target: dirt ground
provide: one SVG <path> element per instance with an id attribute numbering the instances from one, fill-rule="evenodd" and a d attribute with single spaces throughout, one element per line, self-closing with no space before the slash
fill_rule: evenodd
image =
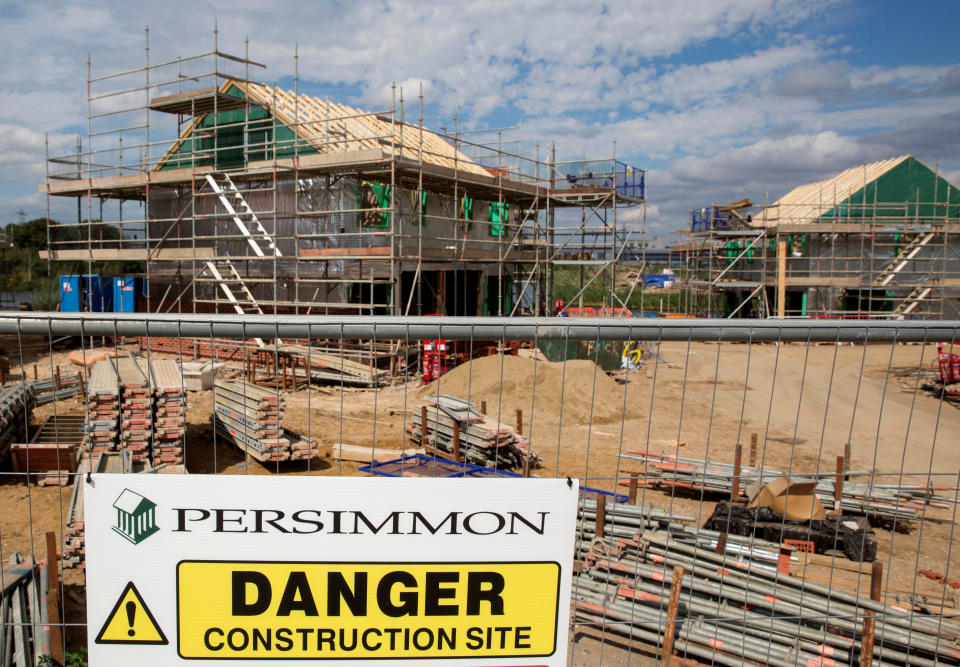
<path id="1" fill-rule="evenodd" d="M 847 441 L 851 444 L 853 481 L 860 481 L 873 472 L 878 483 L 912 482 L 957 487 L 960 470 L 960 407 L 944 402 L 901 375 L 936 362 L 935 346 L 662 343 L 659 352 L 664 361 L 650 361 L 620 384 L 585 360 L 556 364 L 530 358 L 492 356 L 455 369 L 438 383 L 420 387 L 415 381 L 374 390 L 318 386 L 287 394 L 286 426 L 328 446 L 343 443 L 400 451 L 409 447 L 403 430 L 426 395 L 451 394 L 487 405 L 487 414 L 513 426 L 518 408 L 523 411 L 523 429 L 544 461 L 537 475 L 579 477 L 581 484 L 612 490 L 642 464 L 617 456 L 638 450 L 709 458 L 732 463 L 736 442 L 747 446 L 753 433 L 759 436 L 758 464 L 793 474 L 832 470 Z M 940 600 L 946 588 L 916 573 L 923 567 L 960 581 L 960 549 L 955 535 L 956 505 L 931 509 L 907 533 L 875 528 L 887 590 L 907 601 L 910 592 Z M 260 464 L 213 435 L 210 423 L 212 393 L 190 393 L 186 461 L 189 473 L 246 474 L 357 475 L 361 464 L 322 458 L 307 462 Z M 0 474 L 0 556 L 5 560 L 14 552 L 44 558 L 44 533 L 52 529 L 60 536 L 71 488 L 26 486 L 22 475 Z M 711 512 L 716 498 L 685 497 L 642 486 L 637 502 L 698 516 L 701 523 Z M 576 646 L 574 663 L 589 664 L 600 650 L 605 664 L 645 664 L 646 658 L 585 637 Z M 67 570 L 63 576 L 68 587 L 68 622 L 83 624 L 83 570 Z M 35 422 L 53 412 L 83 414 L 81 401 L 72 399 L 35 410 Z M 38 361 L 38 376 L 47 378 L 57 365 L 69 366 L 65 352 Z M 857 586 L 857 575 L 844 571 L 844 585 Z M 76 642 L 84 635 L 82 624 L 69 636 Z M 32 362 L 24 366 L 32 378 Z M 10 368 L 15 380 L 20 369 Z"/>

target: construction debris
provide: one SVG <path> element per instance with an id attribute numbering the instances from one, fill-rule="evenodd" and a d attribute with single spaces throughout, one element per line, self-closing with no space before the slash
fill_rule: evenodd
<path id="1" fill-rule="evenodd" d="M 284 400 L 278 393 L 246 382 L 233 382 L 219 379 L 214 382 L 214 413 L 211 420 L 216 432 L 231 442 L 241 450 L 262 461 L 306 460 L 319 455 L 320 447 L 315 441 L 309 440 L 283 427 Z"/>
<path id="2" fill-rule="evenodd" d="M 822 520 L 792 521 L 768 507 L 745 507 L 741 504 L 722 501 L 716 505 L 713 513 L 704 524 L 704 528 L 748 537 L 758 535 L 771 542 L 783 542 L 789 540 L 814 545 L 814 553 L 825 553 L 834 549 L 842 551 L 852 561 L 873 562 L 877 552 L 877 542 L 867 520 L 862 517 L 836 517 Z"/>
<path id="3" fill-rule="evenodd" d="M 427 404 L 413 414 L 407 428 L 412 442 L 426 451 L 444 458 L 495 468 L 528 470 L 540 466 L 543 459 L 530 447 L 529 440 L 510 427 L 494 420 L 477 411 L 475 404 L 459 398 L 444 395 L 437 397 L 425 397 Z"/>
<path id="4" fill-rule="evenodd" d="M 666 662 L 674 650 L 686 658 L 722 665 L 762 664 L 783 667 L 798 665 L 867 664 L 859 656 L 865 616 L 873 616 L 872 655 L 885 664 L 960 664 L 960 625 L 942 617 L 920 614 L 870 598 L 861 591 L 844 591 L 791 575 L 764 560 L 778 557 L 776 549 L 727 543 L 719 554 L 715 547 L 695 543 L 703 531 L 690 532 L 674 517 L 657 510 L 627 505 L 605 505 L 603 530 L 598 534 L 596 500 L 581 501 L 577 552 L 578 570 L 573 582 L 574 620 L 582 625 L 590 625 L 662 648 Z M 671 648 L 665 636 L 675 633 Z M 731 557 L 731 546 L 742 551 Z"/>

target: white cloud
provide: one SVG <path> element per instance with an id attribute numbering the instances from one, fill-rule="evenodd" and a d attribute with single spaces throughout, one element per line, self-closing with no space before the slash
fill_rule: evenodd
<path id="1" fill-rule="evenodd" d="M 618 157 L 639 167 L 649 166 L 647 223 L 666 231 L 678 227 L 688 207 L 744 196 L 777 196 L 797 183 L 822 178 L 853 163 L 894 152 L 912 152 L 936 161 L 957 178 L 956 121 L 946 112 L 960 107 L 959 64 L 852 67 L 848 59 L 863 50 L 843 36 L 815 29 L 851 0 L 643 0 L 597 6 L 571 0 L 491 0 L 481 3 L 384 0 L 292 0 L 276 7 L 257 0 L 177 0 L 136 6 L 114 0 L 32 3 L 22 1 L 5 14 L 0 99 L 7 125 L 0 126 L 0 200 L 8 203 L 32 196 L 43 170 L 43 132 L 50 132 L 53 153 L 74 151 L 74 132 L 86 133 L 87 52 L 91 53 L 93 76 L 141 66 L 144 60 L 143 26 L 150 24 L 150 62 L 155 63 L 213 49 L 213 21 L 219 16 L 218 48 L 241 55 L 250 36 L 250 56 L 268 69 L 252 68 L 250 77 L 268 83 L 293 77 L 295 43 L 301 89 L 350 91 L 336 101 L 376 111 L 390 106 L 393 82 L 403 89 L 407 121 L 417 118 L 419 82 L 423 81 L 427 125 L 449 125 L 455 112 L 465 128 L 522 123 L 524 146 L 557 142 L 559 158 L 611 156 L 615 140 Z M 175 117 L 152 120 L 151 140 L 173 138 Z M 143 84 L 141 71 L 123 79 L 95 84 L 95 90 Z M 97 111 L 115 110 L 131 101 L 119 95 L 98 101 Z M 183 73 L 192 75 L 212 68 L 208 60 L 182 65 Z M 116 136 L 107 134 L 96 146 L 115 148 Z M 119 126 L 122 117 L 106 117 L 97 124 Z M 230 71 L 243 74 L 243 67 L 226 64 Z M 627 214 L 636 224 L 640 208 Z"/>

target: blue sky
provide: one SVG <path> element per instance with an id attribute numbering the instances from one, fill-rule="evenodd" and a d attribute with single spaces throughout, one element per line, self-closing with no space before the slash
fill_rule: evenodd
<path id="1" fill-rule="evenodd" d="M 755 201 L 774 200 L 795 185 L 821 179 L 860 163 L 910 152 L 957 183 L 960 177 L 960 52 L 956 40 L 960 3 L 829 0 L 682 0 L 599 4 L 559 0 L 493 1 L 478 3 L 365 1 L 264 3 L 260 0 L 172 0 L 163 3 L 79 2 L 0 2 L 0 109 L 0 223 L 42 215 L 46 206 L 35 187 L 43 178 L 44 133 L 48 133 L 52 153 L 68 153 L 86 130 L 86 56 L 90 52 L 95 75 L 140 65 L 143 59 L 143 26 L 150 24 L 152 61 L 209 50 L 215 18 L 219 20 L 221 49 L 241 54 L 249 36 L 251 57 L 269 65 L 260 80 L 292 87 L 294 42 L 299 45 L 300 89 L 371 110 L 389 106 L 391 82 L 402 85 L 410 112 L 420 82 L 424 85 L 427 125 L 450 127 L 457 112 L 465 129 L 520 124 L 524 150 L 555 141 L 559 159 L 610 156 L 615 140 L 618 157 L 647 170 L 649 238 L 665 243 L 685 223 L 686 209 L 748 197 Z M 75 207 L 66 200 L 53 202 L 52 217 L 75 220 Z M 639 209 L 621 217 L 638 225 Z"/>

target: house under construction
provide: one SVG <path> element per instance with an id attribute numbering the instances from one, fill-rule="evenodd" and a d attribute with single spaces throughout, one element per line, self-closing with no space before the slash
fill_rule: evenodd
<path id="1" fill-rule="evenodd" d="M 555 162 L 552 146 L 528 158 L 504 130 L 464 132 L 456 120 L 452 130 L 439 133 L 423 127 L 423 95 L 418 91 L 412 114 L 408 91 L 395 90 L 389 110 L 364 111 L 301 92 L 298 72 L 287 89 L 256 82 L 262 64 L 218 51 L 215 32 L 212 52 L 95 77 L 88 62 L 88 140 L 72 155 L 47 157 L 47 180 L 39 189 L 48 196 L 76 198 L 77 225 L 48 225 L 48 251 L 42 255 L 56 264 L 55 273 L 97 273 L 102 261 L 142 261 L 147 311 L 196 312 L 492 315 L 550 311 L 553 302 L 552 267 L 556 260 L 616 265 L 623 236 L 617 225 L 617 209 L 644 203 L 643 172 L 613 159 Z M 575 209 L 581 224 L 558 230 L 558 210 Z"/>
<path id="2" fill-rule="evenodd" d="M 830 179 L 797 187 L 774 203 L 756 208 L 749 200 L 692 211 L 684 282 L 684 304 L 688 312 L 738 317 L 844 317 L 954 319 L 960 316 L 960 190 L 914 157 L 908 155 L 851 168 Z"/>

